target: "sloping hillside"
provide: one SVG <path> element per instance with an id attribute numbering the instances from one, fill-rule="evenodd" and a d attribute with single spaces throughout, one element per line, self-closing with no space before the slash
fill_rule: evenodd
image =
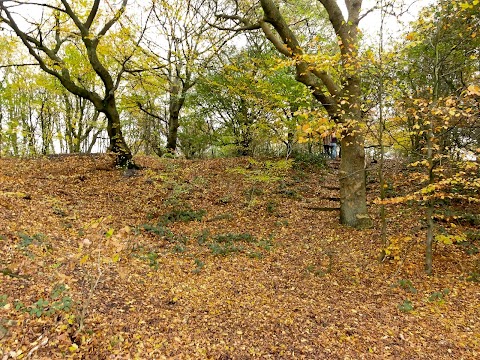
<path id="1" fill-rule="evenodd" d="M 395 259 L 378 261 L 382 247 L 378 227 L 360 231 L 338 225 L 338 189 L 334 168 L 323 169 L 280 161 L 221 159 L 196 161 L 144 158 L 135 160 L 145 168 L 139 171 L 112 169 L 108 156 L 71 156 L 35 159 L 0 159 L 0 358 L 151 359 L 456 359 L 480 358 L 480 255 L 461 246 L 436 244 L 434 277 L 423 275 L 423 232 L 418 209 L 402 205 L 388 206 L 388 232 L 396 239 Z M 371 203 L 370 211 L 376 225 L 378 209 Z M 374 199 L 376 185 L 372 179 L 370 199 Z"/>

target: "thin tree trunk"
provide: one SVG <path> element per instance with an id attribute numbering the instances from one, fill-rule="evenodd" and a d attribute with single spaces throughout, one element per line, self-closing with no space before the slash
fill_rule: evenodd
<path id="1" fill-rule="evenodd" d="M 433 253 L 434 221 L 433 216 L 435 205 L 435 198 L 430 194 L 426 204 L 426 213 L 427 231 L 426 242 L 425 265 L 425 270 L 428 275 L 432 275 L 433 269 Z M 439 96 L 440 72 L 441 61 L 439 54 L 439 33 L 440 29 L 443 24 L 443 21 L 439 21 L 437 25 L 437 32 L 433 43 L 435 50 L 435 62 L 433 78 L 433 99 L 432 104 L 436 107 Z M 435 165 L 434 156 L 434 135 L 433 121 L 429 119 L 427 127 L 427 151 L 428 173 L 428 182 L 429 188 L 434 182 L 434 169 Z"/>
<path id="2" fill-rule="evenodd" d="M 381 0 L 380 5 L 381 16 L 380 33 L 379 56 L 379 86 L 378 95 L 379 117 L 379 134 L 378 138 L 380 146 L 380 153 L 378 174 L 379 178 L 380 194 L 380 199 L 384 200 L 386 196 L 385 191 L 384 164 L 385 153 L 384 138 L 385 123 L 384 120 L 384 79 L 383 54 L 384 32 L 384 23 L 385 19 L 384 2 Z M 389 246 L 389 242 L 387 236 L 387 226 L 385 205 L 382 203 L 380 206 L 380 212 L 381 228 L 380 233 L 383 245 L 382 261 L 385 256 L 385 251 Z"/>

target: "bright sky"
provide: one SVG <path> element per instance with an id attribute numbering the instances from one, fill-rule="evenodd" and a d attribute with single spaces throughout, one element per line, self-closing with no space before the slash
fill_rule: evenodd
<path id="1" fill-rule="evenodd" d="M 393 16 L 386 16 L 384 23 L 384 38 L 392 37 L 394 38 L 398 37 L 408 24 L 412 21 L 416 19 L 420 10 L 425 7 L 434 3 L 434 0 L 407 0 L 399 1 L 383 0 L 383 3 L 392 2 L 394 3 L 396 13 L 401 14 L 398 18 Z M 380 10 L 375 10 L 367 15 L 360 23 L 360 27 L 367 39 L 367 42 L 374 42 L 378 40 L 378 35 L 380 30 L 381 18 L 381 14 Z M 380 0 L 364 0 L 362 8 L 364 12 L 369 9 L 380 3 Z M 343 3 L 343 1 L 339 1 L 339 3 Z"/>
<path id="2" fill-rule="evenodd" d="M 426 6 L 431 4 L 436 0 L 402 0 L 398 1 L 388 0 L 383 0 L 383 3 L 393 2 L 397 13 L 404 12 L 398 19 L 392 16 L 388 16 L 385 21 L 384 30 L 387 36 L 389 34 L 394 37 L 398 35 L 410 21 L 414 20 L 421 9 Z M 373 43 L 378 36 L 380 26 L 380 20 L 381 18 L 379 10 L 375 10 L 367 15 L 360 23 L 360 28 L 364 34 L 372 39 Z M 369 9 L 380 3 L 381 0 L 364 0 L 362 8 L 364 12 Z M 29 7 L 30 16 L 39 16 L 41 7 L 35 6 L 30 8 Z M 346 9 L 343 0 L 337 0 L 337 3 L 344 9 Z"/>

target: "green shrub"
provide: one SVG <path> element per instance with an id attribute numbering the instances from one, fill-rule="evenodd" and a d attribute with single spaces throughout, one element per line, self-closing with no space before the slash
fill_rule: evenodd
<path id="1" fill-rule="evenodd" d="M 417 289 L 415 288 L 410 280 L 405 279 L 401 279 L 397 282 L 397 286 L 401 288 L 406 291 L 414 294 L 417 293 Z"/>
<path id="2" fill-rule="evenodd" d="M 207 229 L 206 229 L 201 232 L 201 233 L 196 236 L 197 242 L 200 245 L 202 245 L 206 243 L 210 236 L 210 231 Z"/>
<path id="3" fill-rule="evenodd" d="M 219 255 L 224 256 L 228 255 L 232 253 L 235 253 L 243 251 L 243 247 L 241 246 L 237 246 L 232 243 L 228 243 L 220 244 L 215 242 L 213 243 L 208 244 L 208 247 L 211 251 L 213 255 Z"/>
<path id="4" fill-rule="evenodd" d="M 159 255 L 155 252 L 152 251 L 147 253 L 146 258 L 150 264 L 148 265 L 156 270 L 158 270 L 159 265 L 158 262 Z"/>
<path id="5" fill-rule="evenodd" d="M 428 300 L 431 302 L 436 301 L 440 301 L 440 302 L 444 301 L 445 297 L 450 293 L 450 290 L 449 289 L 445 289 L 440 292 L 434 292 L 429 296 Z"/>
<path id="6" fill-rule="evenodd" d="M 466 280 L 472 282 L 480 282 L 480 260 L 477 260 L 472 270 L 469 274 Z"/>
<path id="7" fill-rule="evenodd" d="M 271 214 L 274 214 L 276 211 L 278 204 L 276 201 L 271 200 L 267 202 L 266 207 L 267 212 Z"/>
<path id="8" fill-rule="evenodd" d="M 143 224 L 139 226 L 138 225 L 138 229 L 151 233 L 160 237 L 166 237 L 168 238 L 173 236 L 173 234 L 169 229 L 165 228 L 163 224 L 159 223 L 157 225 L 147 224 Z"/>
<path id="9" fill-rule="evenodd" d="M 294 166 L 293 164 L 294 169 L 298 169 L 302 170 L 311 168 L 322 169 L 326 167 L 326 159 L 323 154 L 319 154 L 304 152 L 295 151 L 292 155 L 294 162 Z"/>
<path id="10" fill-rule="evenodd" d="M 192 272 L 196 274 L 200 273 L 205 264 L 204 262 L 196 258 L 194 260 L 195 264 L 195 268 Z"/>
<path id="11" fill-rule="evenodd" d="M 248 233 L 240 233 L 238 234 L 231 233 L 227 234 L 223 234 L 214 236 L 213 239 L 215 242 L 222 243 L 245 242 L 247 242 L 251 243 L 256 241 L 254 236 Z"/>
<path id="12" fill-rule="evenodd" d="M 258 259 L 263 257 L 265 251 L 270 251 L 273 246 L 272 237 L 268 239 L 263 239 L 257 240 L 256 237 L 248 233 L 230 233 L 228 234 L 222 234 L 211 237 L 210 242 L 202 236 L 202 243 L 206 244 L 207 246 L 214 255 L 220 255 L 224 256 L 235 253 L 244 253 L 249 257 Z"/>
<path id="13" fill-rule="evenodd" d="M 54 287 L 48 299 L 41 298 L 31 305 L 27 306 L 22 302 L 18 300 L 14 300 L 14 306 L 16 310 L 27 313 L 33 316 L 40 317 L 45 316 L 49 316 L 61 311 L 68 312 L 72 309 L 74 303 L 71 297 L 65 294 L 64 294 L 69 289 L 63 284 L 59 284 Z"/>
<path id="14" fill-rule="evenodd" d="M 169 212 L 165 214 L 160 217 L 160 223 L 167 224 L 171 222 L 175 222 L 179 221 L 183 222 L 196 221 L 201 221 L 205 215 L 206 211 L 202 209 L 197 211 L 188 209 L 186 210 L 176 210 Z"/>
<path id="15" fill-rule="evenodd" d="M 398 309 L 403 312 L 409 312 L 413 310 L 414 309 L 413 304 L 410 300 L 407 299 L 402 302 L 402 303 L 398 305 Z"/>

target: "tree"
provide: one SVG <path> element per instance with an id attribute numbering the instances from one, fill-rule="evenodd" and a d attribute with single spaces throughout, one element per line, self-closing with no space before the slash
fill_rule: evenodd
<path id="1" fill-rule="evenodd" d="M 181 124 L 181 115 L 188 94 L 195 85 L 199 78 L 206 70 L 223 47 L 234 35 L 221 33 L 204 21 L 203 16 L 202 0 L 185 2 L 181 1 L 152 0 L 151 5 L 153 13 L 152 20 L 148 35 L 142 43 L 146 57 L 154 66 L 138 75 L 145 78 L 136 81 L 139 89 L 144 95 L 137 98 L 137 104 L 141 111 L 163 124 L 166 140 L 166 150 L 170 152 L 176 152 L 179 128 Z M 151 87 L 155 82 L 157 89 L 152 92 Z"/>
<path id="2" fill-rule="evenodd" d="M 417 130 L 423 127 L 421 120 L 413 117 L 411 112 L 406 110 L 416 107 L 413 103 L 414 99 L 425 99 L 442 98 L 453 95 L 458 97 L 471 84 L 479 80 L 475 78 L 480 66 L 480 37 L 476 35 L 480 30 L 480 24 L 478 13 L 480 6 L 478 2 L 472 1 L 440 1 L 436 8 L 425 8 L 411 27 L 403 42 L 399 44 L 394 51 L 396 60 L 394 66 L 398 92 L 395 96 L 398 102 L 399 113 L 410 115 L 399 117 L 401 125 L 408 135 L 409 143 L 403 143 L 408 147 L 413 158 L 421 156 L 423 143 L 427 140 L 425 134 L 420 134 Z M 474 150 L 480 144 L 476 127 L 466 127 L 459 123 L 451 123 L 449 131 L 445 132 L 439 145 L 447 153 L 451 156 L 459 156 L 459 151 Z"/>
<path id="3" fill-rule="evenodd" d="M 252 156 L 256 149 L 269 149 L 280 144 L 285 144 L 285 152 L 288 157 L 296 140 L 296 133 L 299 117 L 297 112 L 304 111 L 312 105 L 313 99 L 306 88 L 294 80 L 294 76 L 289 68 L 285 68 L 275 49 L 261 36 L 250 33 L 246 37 L 246 43 L 242 49 L 228 48 L 219 57 L 220 64 L 211 69 L 208 74 L 199 79 L 196 89 L 188 104 L 192 111 L 209 122 L 216 131 L 219 145 L 233 147 L 235 155 L 244 156 Z"/>
<path id="4" fill-rule="evenodd" d="M 109 150 L 117 154 L 117 164 L 123 166 L 134 166 L 131 152 L 123 137 L 119 112 L 117 108 L 116 93 L 127 64 L 133 53 L 126 54 L 115 70 L 110 68 L 101 54 L 99 48 L 108 32 L 119 20 L 126 8 L 128 0 L 123 0 L 120 5 L 113 13 L 109 19 L 105 19 L 102 15 L 100 0 L 94 0 L 89 11 L 83 16 L 84 10 L 81 5 L 65 0 L 61 0 L 61 5 L 57 6 L 49 3 L 34 3 L 29 6 L 41 6 L 43 14 L 48 16 L 48 21 L 31 23 L 29 28 L 23 29 L 25 21 L 20 21 L 16 14 L 20 11 L 27 14 L 28 10 L 26 3 L 10 0 L 1 0 L 0 5 L 0 20 L 12 29 L 21 40 L 31 56 L 35 59 L 42 70 L 58 79 L 63 86 L 70 92 L 92 102 L 98 112 L 105 114 L 107 121 L 107 130 L 110 141 Z M 93 71 L 101 82 L 102 94 L 96 86 L 90 87 L 82 81 L 81 75 L 74 76 L 78 63 L 69 63 L 66 54 L 65 47 L 69 44 L 80 48 L 85 60 L 84 66 Z"/>
<path id="5" fill-rule="evenodd" d="M 413 191 L 402 200 L 417 200 L 424 206 L 427 231 L 425 245 L 425 269 L 428 274 L 432 274 L 433 266 L 433 239 L 443 239 L 452 242 L 451 237 L 436 237 L 435 217 L 440 210 L 438 205 L 446 199 L 467 199 L 471 203 L 479 202 L 471 194 L 478 194 L 478 165 L 453 154 L 467 154 L 471 149 L 469 144 L 478 144 L 478 139 L 474 139 L 479 115 L 478 98 L 480 87 L 475 84 L 479 62 L 477 57 L 479 43 L 476 35 L 480 28 L 478 13 L 480 6 L 479 1 L 440 1 L 437 7 L 423 11 L 406 38 L 408 43 L 402 46 L 397 67 L 401 93 L 398 100 L 399 113 L 405 114 L 403 121 L 412 141 L 412 153 L 419 160 L 410 165 L 423 169 L 422 186 L 418 191 Z"/>
<path id="6" fill-rule="evenodd" d="M 230 55 L 229 61 L 219 68 L 212 71 L 210 75 L 202 78 L 198 83 L 193 101 L 204 118 L 212 124 L 216 131 L 219 145 L 223 147 L 233 147 L 233 153 L 238 156 L 253 156 L 253 142 L 257 126 L 261 119 L 265 118 L 265 112 L 261 106 L 257 106 L 256 98 L 253 94 L 258 91 L 256 86 L 258 81 L 258 67 L 249 65 L 251 60 L 245 56 L 245 53 Z"/>
<path id="7" fill-rule="evenodd" d="M 14 155 L 34 155 L 41 152 L 45 153 L 49 150 L 51 137 L 48 134 L 51 127 L 51 117 L 47 118 L 46 113 L 54 113 L 50 109 L 53 104 L 52 97 L 44 87 L 38 85 L 39 81 L 39 74 L 34 71 L 31 67 L 11 67 L 4 70 L 4 76 L 0 94 L 2 106 L 1 113 L 3 125 L 1 130 L 3 134 L 2 139 L 2 148 L 4 153 L 8 153 Z"/>
<path id="8" fill-rule="evenodd" d="M 362 0 L 345 0 L 348 16 L 344 16 L 337 2 L 333 0 L 319 0 L 322 6 L 315 9 L 318 13 L 310 13 L 308 19 L 321 17 L 322 12 L 326 12 L 333 32 L 329 42 L 337 43 L 339 56 L 336 66 L 341 70 L 336 74 L 332 74 L 330 63 L 332 57 L 331 48 L 320 41 L 320 46 L 315 48 L 301 43 L 301 33 L 295 33 L 293 25 L 303 20 L 288 22 L 285 16 L 286 12 L 281 10 L 274 0 L 260 0 L 260 8 L 254 5 L 242 12 L 238 3 L 225 7 L 225 13 L 217 14 L 228 23 L 225 28 L 240 30 L 252 30 L 261 29 L 268 40 L 274 45 L 278 52 L 291 59 L 296 71 L 296 80 L 306 85 L 328 114 L 341 128 L 342 159 L 339 172 L 341 205 L 340 221 L 344 224 L 357 227 L 361 227 L 371 223 L 367 212 L 364 161 L 365 156 L 363 142 L 360 78 L 359 73 L 360 64 L 358 55 L 359 35 L 358 24 L 362 17 L 360 13 Z M 282 4 L 284 10 L 289 4 Z M 235 13 L 231 13 L 231 9 L 236 9 Z M 263 12 L 261 16 L 257 15 L 259 11 Z"/>

